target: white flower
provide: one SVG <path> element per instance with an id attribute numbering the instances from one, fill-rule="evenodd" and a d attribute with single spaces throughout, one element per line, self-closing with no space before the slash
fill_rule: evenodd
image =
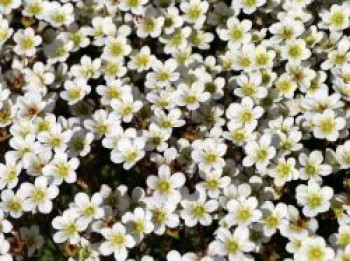
<path id="1" fill-rule="evenodd" d="M 184 199 L 180 202 L 183 208 L 180 213 L 185 222 L 185 226 L 192 227 L 198 223 L 204 226 L 209 226 L 212 222 L 213 218 L 210 213 L 214 212 L 219 206 L 218 202 L 213 199 L 206 201 L 206 195 L 205 191 L 201 190 L 197 190 L 198 193 L 194 196 L 198 198 L 194 198 Z"/>
<path id="2" fill-rule="evenodd" d="M 151 72 L 147 74 L 147 81 L 155 81 L 159 86 L 163 87 L 167 86 L 172 82 L 176 81 L 179 77 L 179 73 L 176 72 L 177 66 L 177 62 L 173 59 L 168 59 L 163 64 L 160 60 L 155 60 L 151 65 L 154 72 Z"/>
<path id="3" fill-rule="evenodd" d="M 0 203 L 1 209 L 5 212 L 9 212 L 10 216 L 17 219 L 23 215 L 24 208 L 23 204 L 24 202 L 24 198 L 22 194 L 21 193 L 17 193 L 15 194 L 13 190 L 7 189 L 8 190 L 3 190 L 1 193 L 1 200 L 2 202 Z"/>
<path id="4" fill-rule="evenodd" d="M 130 69 L 137 70 L 137 72 L 141 72 L 150 69 L 155 59 L 155 56 L 151 54 L 151 52 L 150 47 L 146 46 L 143 46 L 137 54 L 133 56 L 131 60 L 128 64 L 128 66 Z"/>
<path id="5" fill-rule="evenodd" d="M 200 102 L 202 103 L 206 101 L 210 98 L 210 93 L 205 91 L 204 85 L 201 81 L 197 81 L 190 86 L 189 86 L 185 84 L 179 84 L 178 87 L 178 94 L 175 98 L 175 102 L 180 106 L 185 106 L 190 110 L 195 110 L 199 108 L 200 104 Z"/>
<path id="6" fill-rule="evenodd" d="M 232 0 L 232 4 L 231 4 L 233 9 L 236 10 L 242 9 L 243 13 L 247 14 L 251 14 L 256 11 L 256 9 L 262 6 L 266 3 L 266 0 Z"/>
<path id="7" fill-rule="evenodd" d="M 247 156 L 243 159 L 243 165 L 246 166 L 251 166 L 255 164 L 258 170 L 260 170 L 264 169 L 269 165 L 270 161 L 276 154 L 276 150 L 275 148 L 271 146 L 271 137 L 269 134 L 265 134 L 257 141 L 248 141 L 244 148 Z"/>
<path id="8" fill-rule="evenodd" d="M 288 224 L 289 220 L 287 219 L 288 215 L 288 213 L 287 206 L 283 203 L 278 203 L 275 207 L 271 201 L 266 201 L 261 207 L 263 215 L 263 221 L 264 228 L 263 226 L 264 234 L 267 236 L 272 236 L 280 227 Z"/>
<path id="9" fill-rule="evenodd" d="M 237 124 L 248 126 L 252 126 L 254 129 L 257 125 L 257 119 L 258 119 L 263 115 L 264 111 L 262 107 L 258 106 L 254 107 L 254 103 L 252 99 L 248 97 L 244 97 L 241 102 L 242 103 L 231 103 L 226 111 L 226 117 L 231 121 L 236 124 Z"/>
<path id="10" fill-rule="evenodd" d="M 58 216 L 53 219 L 52 222 L 52 226 L 59 231 L 54 234 L 53 239 L 56 243 L 62 243 L 67 241 L 72 244 L 78 244 L 80 240 L 80 235 L 79 233 L 83 231 L 87 228 L 87 222 L 83 220 L 78 218 L 78 214 L 72 211 L 66 210 L 68 211 L 63 212 L 62 216 Z"/>
<path id="11" fill-rule="evenodd" d="M 326 244 L 325 240 L 321 237 L 311 237 L 307 238 L 301 242 L 302 244 L 295 256 L 296 260 L 309 260 L 322 261 L 333 260 L 334 258 L 334 251 L 330 248 L 326 246 Z"/>
<path id="12" fill-rule="evenodd" d="M 0 46 L 8 39 L 10 38 L 13 32 L 13 29 L 9 27 L 9 24 L 7 20 L 2 18 L 4 17 L 0 14 Z M 15 0 L 12 2 L 21 2 L 16 0 Z M 0 9 L 1 11 L 1 7 L 0 5 Z"/>
<path id="13" fill-rule="evenodd" d="M 333 189 L 329 187 L 325 186 L 321 188 L 316 181 L 310 180 L 307 185 L 299 185 L 296 189 L 296 198 L 299 204 L 303 206 L 303 214 L 309 217 L 315 217 L 318 213 L 322 213 L 328 211 L 330 207 L 330 202 L 329 202 L 333 195 Z"/>
<path id="14" fill-rule="evenodd" d="M 317 181 L 322 181 L 321 177 L 324 176 L 331 174 L 332 170 L 331 166 L 326 164 L 322 164 L 323 160 L 323 157 L 321 151 L 312 151 L 308 156 L 304 153 L 299 154 L 299 161 L 302 166 L 303 166 L 300 170 L 300 178 L 305 180 L 310 179 L 314 179 Z"/>
<path id="15" fill-rule="evenodd" d="M 223 257 L 228 256 L 228 260 L 232 261 L 237 260 L 248 260 L 247 256 L 243 253 L 252 252 L 254 248 L 254 243 L 250 241 L 249 236 L 249 229 L 244 227 L 237 227 L 232 234 L 228 229 L 224 228 L 219 228 L 216 236 L 216 240 L 212 242 L 209 246 L 210 250 L 218 255 Z"/>
<path id="16" fill-rule="evenodd" d="M 324 70 L 328 70 L 332 68 L 333 67 L 341 68 L 350 62 L 350 51 L 349 53 L 350 45 L 350 41 L 346 38 L 340 40 L 337 44 L 337 48 L 336 49 L 329 52 L 327 60 L 325 61 L 321 64 L 321 68 Z"/>
<path id="17" fill-rule="evenodd" d="M 124 138 L 119 141 L 116 149 L 112 151 L 111 156 L 111 160 L 116 163 L 120 163 L 124 162 L 122 166 L 126 169 L 129 169 L 136 164 L 136 162 L 143 158 L 145 154 L 144 149 L 146 143 L 145 139 L 140 137 L 133 140 L 132 140 L 128 138 Z"/>
<path id="18" fill-rule="evenodd" d="M 133 13 L 137 15 L 141 15 L 143 13 L 144 9 L 143 5 L 144 5 L 149 1 L 147 0 L 122 0 L 118 7 L 119 7 L 120 10 L 125 11 L 129 11 L 129 10 Z"/>
<path id="19" fill-rule="evenodd" d="M 154 111 L 155 120 L 158 126 L 162 128 L 170 130 L 174 127 L 180 127 L 184 125 L 185 123 L 185 121 L 181 119 L 182 113 L 179 109 L 176 108 L 171 110 L 166 114 L 163 110 L 160 110 L 158 109 Z"/>
<path id="20" fill-rule="evenodd" d="M 145 15 L 142 22 L 137 25 L 137 30 L 136 32 L 137 36 L 141 38 L 145 38 L 149 36 L 153 38 L 156 38 L 160 36 L 164 22 L 164 17 L 156 17 L 157 14 L 156 14 L 155 10 L 150 8 L 146 10 Z"/>
<path id="21" fill-rule="evenodd" d="M 49 5 L 49 2 L 41 0 L 25 0 L 23 14 L 29 17 L 35 16 L 38 19 L 43 19 L 44 15 L 46 12 Z"/>
<path id="22" fill-rule="evenodd" d="M 52 161 L 47 165 L 43 168 L 43 174 L 48 177 L 52 177 L 53 181 L 54 184 L 59 185 L 64 181 L 68 183 L 74 183 L 76 180 L 76 172 L 75 172 L 79 165 L 79 161 L 77 158 L 73 158 L 69 160 L 68 161 L 67 154 L 65 153 L 56 153 Z"/>
<path id="23" fill-rule="evenodd" d="M 40 250 L 44 244 L 45 243 L 44 238 L 40 233 L 38 225 L 33 225 L 30 227 L 22 227 L 20 228 L 21 242 L 25 244 L 27 248 L 28 254 L 28 256 L 33 256 L 35 250 Z"/>
<path id="24" fill-rule="evenodd" d="M 108 60 L 122 59 L 123 57 L 128 55 L 131 51 L 132 50 L 130 46 L 127 42 L 127 39 L 123 36 L 118 36 L 116 37 L 107 37 L 106 43 L 104 49 L 103 48 L 103 53 L 101 57 Z"/>
<path id="25" fill-rule="evenodd" d="M 320 15 L 322 19 L 322 22 L 320 23 L 320 27 L 327 28 L 332 31 L 337 31 L 346 29 L 349 25 L 349 7 L 346 5 L 338 5 L 334 4 L 328 10 L 324 10 Z"/>
<path id="26" fill-rule="evenodd" d="M 96 59 L 92 60 L 89 56 L 85 55 L 81 58 L 80 64 L 81 63 L 80 65 L 73 65 L 70 70 L 73 76 L 77 78 L 81 78 L 87 80 L 91 78 L 95 79 L 99 77 L 100 75 L 101 60 L 100 59 Z"/>
<path id="27" fill-rule="evenodd" d="M 117 80 L 113 80 L 107 81 L 107 85 L 101 85 L 97 86 L 96 91 L 98 94 L 102 96 L 101 99 L 101 103 L 104 105 L 110 105 L 112 100 L 116 99 L 120 99 L 122 97 L 122 93 L 132 93 L 131 88 L 131 86 L 123 83 L 120 79 L 115 79 Z"/>
<path id="28" fill-rule="evenodd" d="M 16 45 L 13 50 L 19 55 L 34 56 L 36 52 L 36 47 L 41 44 L 42 40 L 40 36 L 36 35 L 35 34 L 34 30 L 31 28 L 27 28 L 24 30 L 18 30 L 14 35 L 14 40 L 16 43 Z"/>
<path id="29" fill-rule="evenodd" d="M 91 89 L 90 85 L 87 84 L 85 79 L 81 78 L 78 78 L 73 81 L 66 81 L 64 85 L 65 91 L 61 92 L 60 94 L 61 98 L 67 101 L 69 105 L 71 105 L 75 104 L 80 101 L 87 95 L 90 93 Z"/>
<path id="30" fill-rule="evenodd" d="M 158 235 L 163 235 L 166 231 L 167 227 L 171 228 L 175 228 L 179 225 L 180 221 L 178 216 L 175 211 L 177 206 L 177 204 L 173 204 L 168 201 L 164 203 L 159 203 L 157 198 L 153 197 L 148 203 L 147 201 L 147 208 L 149 208 L 152 213 L 152 221 L 154 225 L 154 233 Z"/>
<path id="31" fill-rule="evenodd" d="M 261 99 L 267 96 L 267 92 L 266 88 L 262 87 L 261 86 L 261 82 L 262 78 L 260 73 L 253 73 L 248 75 L 246 74 L 241 74 L 241 75 L 237 77 L 236 82 L 239 87 L 241 87 L 234 90 L 234 94 L 241 98 L 248 97 L 252 98 L 253 99 Z"/>
<path id="32" fill-rule="evenodd" d="M 17 185 L 18 181 L 18 177 L 22 169 L 22 163 L 17 160 L 14 156 L 13 154 L 7 153 L 5 155 L 5 164 L 1 163 L 0 164 L 0 189 L 4 189 L 6 187 L 10 189 L 12 189 Z"/>
<path id="33" fill-rule="evenodd" d="M 251 223 L 256 222 L 260 219 L 262 215 L 261 211 L 257 209 L 258 205 L 257 199 L 255 197 L 243 198 L 245 197 L 241 197 L 239 198 L 230 200 L 227 204 L 228 213 L 224 218 L 227 224 L 231 226 L 236 225 L 245 227 L 246 226 L 250 225 Z"/>
<path id="34" fill-rule="evenodd" d="M 282 46 L 282 53 L 281 51 L 282 58 L 288 60 L 288 62 L 296 63 L 297 64 L 301 62 L 302 61 L 306 60 L 311 56 L 311 52 L 306 46 L 306 44 L 304 40 L 300 39 L 295 39 L 297 40 L 289 40 L 283 48 Z"/>
<path id="35" fill-rule="evenodd" d="M 272 169 L 268 170 L 269 175 L 274 178 L 274 182 L 277 186 L 281 187 L 282 186 L 287 182 L 289 181 L 298 179 L 299 175 L 299 173 L 297 169 L 295 169 L 295 162 L 296 162 L 294 158 L 284 159 L 286 158 L 280 158 L 277 163 Z"/>
<path id="36" fill-rule="evenodd" d="M 269 31 L 273 34 L 273 36 L 270 41 L 278 43 L 282 41 L 286 41 L 291 40 L 296 38 L 300 35 L 305 31 L 304 24 L 300 21 L 296 20 L 289 16 L 286 16 L 279 22 L 273 24 L 269 27 Z"/>
<path id="37" fill-rule="evenodd" d="M 152 123 L 151 123 L 148 131 L 144 131 L 144 136 L 148 139 L 146 147 L 147 150 L 150 150 L 157 149 L 157 151 L 164 151 L 168 146 L 167 140 L 171 137 L 171 132 L 165 129 L 159 128 L 156 124 Z"/>
<path id="38" fill-rule="evenodd" d="M 129 212 L 125 213 L 122 218 L 123 223 L 127 225 L 127 227 L 129 227 L 133 234 L 135 238 L 136 242 L 140 242 L 144 237 L 145 234 L 149 234 L 153 231 L 154 227 L 154 226 L 151 220 L 152 218 L 152 213 L 148 210 L 142 210 L 144 209 L 137 207 L 133 212 L 133 213 Z"/>
<path id="39" fill-rule="evenodd" d="M 331 110 L 325 110 L 322 114 L 316 113 L 318 114 L 315 114 L 313 119 L 314 123 L 314 127 L 313 131 L 316 138 L 321 139 L 326 139 L 330 141 L 336 141 L 339 135 L 339 131 L 343 129 L 344 128 L 346 123 L 344 119 L 341 117 L 336 117 L 335 111 Z"/>
<path id="40" fill-rule="evenodd" d="M 179 190 L 184 184 L 186 180 L 184 174 L 180 173 L 180 172 L 172 174 L 170 169 L 167 165 L 163 165 L 159 167 L 158 176 L 149 176 L 147 179 L 147 184 L 150 189 L 154 190 L 153 197 L 161 202 L 165 202 L 168 201 L 172 203 L 180 202 L 181 196 Z"/>
<path id="41" fill-rule="evenodd" d="M 225 165 L 225 161 L 222 157 L 225 155 L 227 148 L 226 144 L 218 143 L 213 139 L 209 138 L 203 141 L 198 140 L 197 144 L 194 148 L 194 149 L 191 155 L 192 155 L 193 161 L 197 163 L 200 170 L 205 170 L 203 171 L 214 169 L 219 169 L 224 167 Z"/>
<path id="42" fill-rule="evenodd" d="M 74 198 L 74 203 L 70 204 L 70 209 L 75 212 L 77 213 L 78 219 L 80 219 L 84 221 L 85 222 L 89 223 L 94 219 L 99 219 L 103 217 L 104 215 L 104 209 L 100 206 L 102 203 L 102 199 L 103 201 L 101 194 L 97 193 L 93 194 L 91 198 L 91 200 L 88 195 L 84 193 L 77 193 Z"/>
<path id="43" fill-rule="evenodd" d="M 3 234 L 0 234 L 0 260 L 3 261 L 12 261 L 13 259 L 12 255 L 9 253 L 10 249 L 10 244 L 5 238 Z"/>
<path id="44" fill-rule="evenodd" d="M 101 46 L 104 45 L 105 41 L 104 37 L 107 36 L 114 36 L 116 32 L 116 27 L 113 23 L 112 17 L 108 16 L 106 17 L 94 16 L 91 22 L 93 28 L 89 28 L 89 34 L 91 34 L 92 35 L 94 39 L 93 44 L 97 46 Z"/>
<path id="45" fill-rule="evenodd" d="M 191 0 L 188 2 L 182 2 L 180 5 L 181 10 L 184 12 L 184 20 L 190 23 L 193 23 L 195 28 L 199 29 L 200 28 L 201 28 L 206 19 L 205 15 L 209 7 L 209 6 L 208 2 L 204 1 L 196 0 Z"/>
<path id="46" fill-rule="evenodd" d="M 19 108 L 17 112 L 18 117 L 22 119 L 33 119 L 36 117 L 43 111 L 47 104 L 47 101 L 43 100 L 43 96 L 38 93 L 27 93 L 23 96 L 19 97 L 17 103 L 19 107 Z"/>
<path id="47" fill-rule="evenodd" d="M 223 172 L 222 169 L 216 169 L 209 172 L 200 172 L 200 175 L 204 180 L 205 181 L 196 185 L 206 190 L 209 197 L 212 198 L 218 198 L 223 189 L 227 187 L 230 183 L 231 182 L 231 178 L 227 176 L 222 176 Z"/>
<path id="48" fill-rule="evenodd" d="M 72 134 L 71 130 L 63 130 L 62 126 L 58 123 L 55 123 L 49 131 L 45 132 L 40 132 L 38 135 L 38 139 L 43 145 L 45 149 L 53 149 L 57 152 L 58 151 L 65 151 L 67 147 L 67 143 L 68 143 L 72 135 Z"/>
<path id="49" fill-rule="evenodd" d="M 13 227 L 13 225 L 5 218 L 3 210 L 0 210 L 0 234 L 6 233 L 10 233 Z"/>
<path id="50" fill-rule="evenodd" d="M 36 212 L 36 208 L 38 208 L 39 212 L 44 213 L 50 213 L 52 209 L 52 200 L 57 197 L 59 192 L 58 188 L 54 185 L 48 185 L 47 178 L 42 176 L 35 179 L 35 184 L 27 183 L 22 183 L 20 188 L 18 192 L 25 198 L 23 203 L 23 207 L 25 211 L 30 211 L 34 213 Z"/>
<path id="51" fill-rule="evenodd" d="M 292 76 L 286 73 L 284 74 L 282 74 L 278 79 L 275 84 L 276 86 L 276 88 L 279 94 L 280 95 L 286 98 L 291 99 L 294 97 L 294 93 L 298 87 L 295 81 L 293 81 Z"/>
<path id="52" fill-rule="evenodd" d="M 90 132 L 86 132 L 82 130 L 81 130 L 74 132 L 69 142 L 68 146 L 69 156 L 71 157 L 75 157 L 79 155 L 81 156 L 85 156 L 90 152 L 91 148 L 91 144 L 94 138 L 94 135 Z"/>
<path id="53" fill-rule="evenodd" d="M 106 240 L 106 241 L 101 244 L 100 249 L 101 254 L 106 256 L 114 254 L 114 258 L 118 261 L 123 261 L 127 259 L 128 253 L 127 248 L 131 248 L 135 246 L 135 241 L 131 235 L 126 234 L 126 230 L 124 226 L 120 223 L 116 223 L 110 228 L 105 228 L 100 231 Z"/>
<path id="54" fill-rule="evenodd" d="M 69 26 L 74 20 L 73 5 L 69 3 L 62 5 L 61 5 L 57 2 L 50 2 L 44 16 L 45 20 L 50 23 L 53 27 Z"/>
<path id="55" fill-rule="evenodd" d="M 115 113 L 109 113 L 106 111 L 102 109 L 95 111 L 92 117 L 92 119 L 88 119 L 84 121 L 84 125 L 86 128 L 94 133 L 95 139 L 99 139 L 104 135 L 108 135 L 120 125 L 120 121 L 119 123 L 118 118 Z"/>
<path id="56" fill-rule="evenodd" d="M 40 62 L 36 62 L 33 67 L 32 69 L 24 69 L 25 79 L 27 83 L 27 84 L 24 88 L 26 91 L 31 92 L 40 92 L 44 94 L 48 93 L 47 92 L 47 86 L 51 85 L 54 81 L 55 77 L 50 68 L 50 67 Z"/>
<path id="57" fill-rule="evenodd" d="M 113 113 L 115 113 L 116 117 L 116 119 L 121 120 L 124 122 L 131 122 L 133 118 L 135 113 L 139 111 L 142 108 L 143 104 L 142 102 L 138 100 L 134 101 L 133 95 L 130 93 L 126 93 L 122 95 L 120 99 L 115 99 L 111 101 L 111 106 L 113 109 Z"/>
<path id="58" fill-rule="evenodd" d="M 349 168 L 350 166 L 350 141 L 346 141 L 343 145 L 338 146 L 336 149 L 336 158 L 339 163 L 341 168 L 344 169 Z"/>
<path id="59" fill-rule="evenodd" d="M 0 13 L 4 14 L 8 14 L 13 10 L 11 9 L 15 9 L 21 6 L 21 1 L 19 0 L 6 0 L 8 1 L 4 1 L 0 2 Z"/>

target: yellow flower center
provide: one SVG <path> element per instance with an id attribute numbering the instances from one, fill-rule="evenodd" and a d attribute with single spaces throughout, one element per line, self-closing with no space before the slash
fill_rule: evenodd
<path id="1" fill-rule="evenodd" d="M 197 100 L 197 98 L 195 96 L 191 95 L 188 96 L 187 95 L 185 99 L 186 103 L 190 104 L 194 104 Z"/>
<path id="2" fill-rule="evenodd" d="M 32 37 L 26 36 L 22 38 L 21 43 L 20 43 L 22 48 L 25 50 L 31 49 L 34 45 L 34 39 Z"/>
<path id="3" fill-rule="evenodd" d="M 112 43 L 110 49 L 113 56 L 122 56 L 124 52 L 124 48 L 122 44 L 118 43 Z"/>
<path id="4" fill-rule="evenodd" d="M 255 58 L 255 61 L 257 65 L 262 66 L 267 64 L 269 60 L 269 57 L 267 53 L 258 53 Z"/>
<path id="5" fill-rule="evenodd" d="M 161 72 L 157 75 L 157 79 L 160 81 L 166 81 L 170 78 L 170 74 L 167 72 Z"/>
<path id="6" fill-rule="evenodd" d="M 309 204 L 312 208 L 315 208 L 320 206 L 322 202 L 322 197 L 318 194 L 314 193 L 316 194 L 312 194 L 308 196 L 307 200 Z"/>
<path id="7" fill-rule="evenodd" d="M 266 220 L 266 224 L 271 228 L 274 228 L 275 227 L 279 224 L 279 220 L 278 217 L 277 217 L 273 215 L 269 216 Z"/>
<path id="8" fill-rule="evenodd" d="M 128 0 L 128 5 L 133 8 L 135 8 L 139 6 L 140 4 L 139 0 Z"/>
<path id="9" fill-rule="evenodd" d="M 61 140 L 59 137 L 53 137 L 50 142 L 50 144 L 52 147 L 56 147 L 60 146 L 62 141 Z"/>
<path id="10" fill-rule="evenodd" d="M 68 168 L 67 166 L 63 164 L 59 164 L 57 167 L 57 170 L 59 177 L 64 178 L 68 175 Z"/>
<path id="11" fill-rule="evenodd" d="M 331 13 L 330 22 L 331 24 L 337 27 L 342 27 L 345 22 L 345 16 L 343 12 L 337 11 L 339 12 L 336 12 L 332 14 Z"/>
<path id="12" fill-rule="evenodd" d="M 41 202 L 45 200 L 46 196 L 46 192 L 42 189 L 36 189 L 33 193 L 33 199 L 37 202 Z"/>
<path id="13" fill-rule="evenodd" d="M 137 150 L 132 150 L 128 153 L 127 154 L 125 158 L 125 161 L 128 162 L 132 162 L 136 159 L 139 154 Z"/>
<path id="14" fill-rule="evenodd" d="M 208 163 L 212 163 L 216 162 L 218 157 L 217 155 L 213 153 L 210 153 L 205 156 L 205 161 Z"/>
<path id="15" fill-rule="evenodd" d="M 202 12 L 201 8 L 199 7 L 201 6 L 193 5 L 188 8 L 187 13 L 188 17 L 192 20 L 196 20 L 201 16 Z"/>
<path id="16" fill-rule="evenodd" d="M 149 55 L 145 54 L 141 54 L 136 57 L 136 62 L 135 62 L 138 67 L 146 67 L 148 64 L 150 60 L 150 59 Z"/>
<path id="17" fill-rule="evenodd" d="M 230 31 L 229 36 L 230 34 L 230 39 L 233 41 L 238 41 L 242 39 L 244 35 L 244 31 L 243 30 L 240 26 L 237 26 L 235 27 Z"/>
<path id="18" fill-rule="evenodd" d="M 308 257 L 310 261 L 323 260 L 324 254 L 324 253 L 323 249 L 317 246 L 311 246 L 308 252 Z"/>
<path id="19" fill-rule="evenodd" d="M 15 199 L 11 199 L 13 200 L 9 203 L 9 208 L 11 211 L 18 212 L 22 210 L 22 206 L 21 202 Z"/>
<path id="20" fill-rule="evenodd" d="M 300 46 L 295 44 L 296 45 L 293 45 L 289 46 L 288 52 L 289 56 L 293 58 L 297 58 L 301 56 L 302 52 L 302 50 Z"/>
<path id="21" fill-rule="evenodd" d="M 211 179 L 213 180 L 208 180 L 206 183 L 208 189 L 214 189 L 218 188 L 219 184 L 217 180 Z"/>
<path id="22" fill-rule="evenodd" d="M 252 217 L 252 212 L 247 208 L 243 207 L 239 210 L 238 210 L 237 214 L 237 218 L 242 221 L 246 221 Z"/>
<path id="23" fill-rule="evenodd" d="M 73 236 L 78 230 L 76 224 L 72 223 L 68 225 L 67 225 L 65 229 L 67 235 L 69 236 Z"/>
<path id="24" fill-rule="evenodd" d="M 288 164 L 283 164 L 279 165 L 277 169 L 280 176 L 282 177 L 286 177 L 290 174 L 291 170 L 291 166 Z"/>
<path id="25" fill-rule="evenodd" d="M 58 11 L 60 12 L 58 12 L 54 15 L 53 20 L 57 23 L 64 23 L 66 19 L 66 16 L 64 12 Z"/>
<path id="26" fill-rule="evenodd" d="M 137 221 L 139 222 L 135 222 L 134 227 L 135 232 L 139 234 L 141 234 L 144 230 L 144 222 L 142 221 Z"/>
<path id="27" fill-rule="evenodd" d="M 7 7 L 8 6 L 11 4 L 12 4 L 13 1 L 11 0 L 0 0 L 0 5 L 3 6 Z"/>
<path id="28" fill-rule="evenodd" d="M 256 1 L 258 0 L 245 0 L 245 2 L 246 6 L 251 7 L 252 7 L 256 6 L 257 2 Z"/>
<path id="29" fill-rule="evenodd" d="M 31 4 L 28 8 L 28 12 L 34 15 L 37 15 L 42 13 L 43 11 L 43 7 L 41 3 L 39 2 L 35 2 Z"/>
<path id="30" fill-rule="evenodd" d="M 79 88 L 72 88 L 74 89 L 70 89 L 68 92 L 68 95 L 70 99 L 74 100 L 79 99 L 79 98 L 81 95 L 81 89 Z"/>
<path id="31" fill-rule="evenodd" d="M 229 253 L 233 253 L 238 252 L 236 251 L 240 248 L 239 247 L 238 243 L 234 240 L 229 240 L 226 244 L 226 248 Z"/>
<path id="32" fill-rule="evenodd" d="M 257 153 L 257 156 L 256 157 L 258 162 L 263 162 L 267 157 L 268 153 L 266 149 L 264 148 L 260 148 Z"/>
<path id="33" fill-rule="evenodd" d="M 94 215 L 95 213 L 95 207 L 91 205 L 87 207 L 86 207 L 83 212 L 84 216 L 89 217 Z"/>
<path id="34" fill-rule="evenodd" d="M 329 134 L 333 132 L 335 130 L 336 126 L 336 122 L 332 119 L 324 119 L 321 123 L 320 125 L 322 132 L 326 133 L 324 134 Z"/>
<path id="35" fill-rule="evenodd" d="M 203 206 L 199 205 L 196 205 L 192 210 L 193 215 L 196 217 L 201 217 L 205 214 L 205 210 Z"/>
<path id="36" fill-rule="evenodd" d="M 158 190 L 162 192 L 163 193 L 169 192 L 170 188 L 171 188 L 170 184 L 168 180 L 161 180 L 158 184 L 157 186 Z"/>
<path id="37" fill-rule="evenodd" d="M 125 242 L 125 238 L 123 234 L 117 233 L 119 234 L 115 234 L 112 239 L 112 242 L 115 244 L 113 245 L 119 246 L 123 246 Z"/>
<path id="38" fill-rule="evenodd" d="M 166 218 L 166 213 L 160 210 L 158 210 L 153 213 L 153 218 L 156 224 L 157 222 L 158 224 L 164 222 L 164 221 Z"/>
<path id="39" fill-rule="evenodd" d="M 152 32 L 155 28 L 155 24 L 154 20 L 147 20 L 144 24 L 144 30 L 147 32 Z"/>

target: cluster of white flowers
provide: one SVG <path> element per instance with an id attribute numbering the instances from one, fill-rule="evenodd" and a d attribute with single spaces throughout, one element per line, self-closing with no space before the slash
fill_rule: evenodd
<path id="1" fill-rule="evenodd" d="M 51 259 L 75 261 L 124 260 L 214 261 L 277 260 L 318 261 L 350 261 L 350 134 L 350 0 L 142 0 L 0 0 L 0 261 L 37 260 L 48 248 L 53 254 Z"/>

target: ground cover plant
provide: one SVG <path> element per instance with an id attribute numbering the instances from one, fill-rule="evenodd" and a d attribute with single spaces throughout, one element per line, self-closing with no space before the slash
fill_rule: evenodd
<path id="1" fill-rule="evenodd" d="M 234 261 L 257 260 L 350 261 L 350 137 L 350 1 L 330 0 L 26 0 L 0 0 L 0 261 L 22 260 L 91 261 L 105 260 Z"/>

